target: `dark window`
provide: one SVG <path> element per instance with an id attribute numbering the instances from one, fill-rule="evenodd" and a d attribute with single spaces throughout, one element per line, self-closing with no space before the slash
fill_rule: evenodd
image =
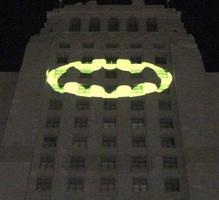
<path id="1" fill-rule="evenodd" d="M 157 20 L 154 18 L 148 18 L 146 21 L 146 25 L 148 33 L 149 32 L 157 32 L 158 31 Z"/>
<path id="2" fill-rule="evenodd" d="M 173 128 L 173 122 L 172 118 L 161 118 L 160 121 L 160 127 L 163 128 Z"/>
<path id="3" fill-rule="evenodd" d="M 57 99 L 52 99 L 51 101 L 50 99 L 49 106 L 49 110 L 60 110 L 62 107 L 62 101 Z"/>
<path id="4" fill-rule="evenodd" d="M 75 127 L 78 128 L 84 128 L 88 126 L 88 119 L 86 118 L 75 118 Z"/>
<path id="5" fill-rule="evenodd" d="M 144 128 L 145 126 L 144 119 L 142 118 L 135 118 L 131 119 L 131 124 L 132 128 Z"/>
<path id="6" fill-rule="evenodd" d="M 159 100 L 159 110 L 171 110 L 171 101 L 161 100 Z"/>
<path id="7" fill-rule="evenodd" d="M 84 48 L 93 48 L 94 46 L 94 44 L 92 43 L 83 43 L 82 46 Z"/>
<path id="8" fill-rule="evenodd" d="M 142 169 L 146 168 L 146 157 L 144 156 L 135 156 L 137 157 L 132 157 L 132 161 L 131 166 L 132 169 Z"/>
<path id="9" fill-rule="evenodd" d="M 55 159 L 53 155 L 41 155 L 40 158 L 40 168 L 53 168 L 54 167 Z"/>
<path id="10" fill-rule="evenodd" d="M 115 191 L 116 189 L 116 182 L 115 178 L 101 178 L 100 183 L 100 191 L 102 192 L 106 192 Z"/>
<path id="11" fill-rule="evenodd" d="M 59 48 L 70 48 L 70 44 L 66 42 L 61 43 L 59 44 Z"/>
<path id="12" fill-rule="evenodd" d="M 156 56 L 155 59 L 155 64 L 165 64 L 163 65 L 167 64 L 167 58 L 164 56 Z"/>
<path id="13" fill-rule="evenodd" d="M 103 124 L 104 128 L 116 128 L 116 119 L 112 118 L 108 118 L 103 120 Z"/>
<path id="14" fill-rule="evenodd" d="M 52 181 L 52 177 L 48 177 L 47 176 L 43 177 L 37 177 L 36 182 L 36 190 L 39 191 L 47 191 L 51 190 Z"/>
<path id="15" fill-rule="evenodd" d="M 141 147 L 145 147 L 146 145 L 145 137 L 139 136 L 140 137 L 135 136 L 137 137 L 133 137 L 132 140 L 132 146 L 135 147 L 140 148 Z"/>
<path id="16" fill-rule="evenodd" d="M 119 44 L 117 43 L 107 43 L 106 46 L 106 48 L 118 48 L 119 46 Z"/>
<path id="17" fill-rule="evenodd" d="M 144 102 L 142 101 L 132 101 L 131 104 L 131 110 L 134 111 L 144 110 Z"/>
<path id="18" fill-rule="evenodd" d="M 100 19 L 96 17 L 92 17 L 90 20 L 89 29 L 89 31 L 94 32 L 99 32 L 100 30 Z"/>
<path id="19" fill-rule="evenodd" d="M 105 78 L 113 78 L 111 79 L 117 78 L 117 70 L 105 70 Z"/>
<path id="20" fill-rule="evenodd" d="M 68 63 L 68 57 L 66 56 L 57 56 L 57 64 L 64 64 Z"/>
<path id="21" fill-rule="evenodd" d="M 105 147 L 112 148 L 116 147 L 116 137 L 114 136 L 103 136 L 102 141 L 102 146 Z"/>
<path id="22" fill-rule="evenodd" d="M 75 191 L 84 191 L 84 183 L 82 178 L 80 177 L 72 177 L 68 178 L 68 190 Z"/>
<path id="23" fill-rule="evenodd" d="M 130 57 L 131 63 L 134 64 L 141 64 L 142 60 L 142 58 L 140 57 Z"/>
<path id="24" fill-rule="evenodd" d="M 178 168 L 178 164 L 177 157 L 170 156 L 166 156 L 164 157 L 163 158 L 163 168 L 171 169 L 175 169 Z"/>
<path id="25" fill-rule="evenodd" d="M 46 136 L 45 138 L 44 136 L 43 147 L 56 147 L 57 143 L 57 136 Z"/>
<path id="26" fill-rule="evenodd" d="M 117 57 L 106 57 L 106 63 L 109 64 L 116 64 L 117 60 Z"/>
<path id="27" fill-rule="evenodd" d="M 85 168 L 85 158 L 80 156 L 76 157 L 74 155 L 71 159 L 70 167 L 74 169 L 80 169 Z"/>
<path id="28" fill-rule="evenodd" d="M 74 137 L 72 143 L 73 147 L 86 147 L 87 145 L 87 138 L 85 137 L 79 136 L 81 137 Z"/>
<path id="29" fill-rule="evenodd" d="M 138 48 L 142 48 L 142 44 L 138 43 L 132 43 L 131 45 L 130 43 L 130 48 L 137 49 Z"/>
<path id="30" fill-rule="evenodd" d="M 48 118 L 46 122 L 46 128 L 59 128 L 60 123 L 59 118 Z"/>
<path id="31" fill-rule="evenodd" d="M 127 31 L 130 32 L 137 32 L 138 30 L 138 24 L 136 18 L 129 18 L 127 21 Z"/>
<path id="32" fill-rule="evenodd" d="M 90 102 L 87 100 L 80 100 L 76 102 L 76 110 L 89 110 L 90 106 Z"/>
<path id="33" fill-rule="evenodd" d="M 81 59 L 81 63 L 92 63 L 93 57 L 87 56 L 83 56 Z"/>
<path id="34" fill-rule="evenodd" d="M 146 192 L 147 190 L 147 179 L 145 178 L 133 178 L 133 183 L 132 181 L 133 188 L 133 192 Z"/>
<path id="35" fill-rule="evenodd" d="M 74 18 L 71 20 L 70 27 L 70 32 L 77 32 L 81 30 L 81 22 L 80 18 Z"/>
<path id="36" fill-rule="evenodd" d="M 105 100 L 104 103 L 104 110 L 116 110 L 117 108 L 117 101 L 109 100 Z"/>
<path id="37" fill-rule="evenodd" d="M 108 22 L 108 31 L 111 32 L 118 32 L 119 30 L 119 22 L 117 18 L 110 18 Z"/>
<path id="38" fill-rule="evenodd" d="M 116 167 L 116 158 L 114 157 L 102 157 L 101 160 L 101 169 L 115 169 Z"/>
<path id="39" fill-rule="evenodd" d="M 166 43 L 154 43 L 153 47 L 154 45 L 154 48 L 159 49 L 164 49 L 166 45 L 164 44 Z"/>
<path id="40" fill-rule="evenodd" d="M 166 136 L 168 137 L 162 137 L 161 140 L 161 146 L 164 148 L 175 148 L 175 141 L 174 137 L 172 137 Z"/>
<path id="41" fill-rule="evenodd" d="M 165 178 L 164 182 L 165 186 L 165 191 L 168 192 L 178 192 L 180 191 L 180 187 L 179 178 Z"/>

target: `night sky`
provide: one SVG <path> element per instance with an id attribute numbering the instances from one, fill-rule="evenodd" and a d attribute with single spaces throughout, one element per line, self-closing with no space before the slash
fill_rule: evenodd
<path id="1" fill-rule="evenodd" d="M 58 6 L 58 0 L 6 0 L 0 3 L 0 71 L 19 71 L 22 61 L 26 45 L 31 35 L 39 33 L 40 30 L 46 20 L 46 12 Z M 219 7 L 217 8 L 210 0 L 170 0 L 170 7 L 176 8 L 177 10 L 182 11 L 182 18 L 188 33 L 192 33 L 194 35 L 203 59 L 206 71 L 211 72 L 219 72 L 219 58 L 218 54 L 219 38 L 218 39 L 219 31 Z M 121 4 L 128 4 L 130 0 L 99 0 L 98 3 L 103 4 L 119 2 Z M 148 4 L 165 4 L 165 0 L 147 0 Z M 80 1 L 74 0 L 62 0 L 66 4 L 72 4 Z"/>

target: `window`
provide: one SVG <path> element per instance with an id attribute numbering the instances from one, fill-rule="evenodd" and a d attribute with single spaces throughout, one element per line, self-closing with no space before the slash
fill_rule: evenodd
<path id="1" fill-rule="evenodd" d="M 59 128 L 60 123 L 59 118 L 48 118 L 46 122 L 46 128 Z"/>
<path id="2" fill-rule="evenodd" d="M 112 148 L 116 147 L 116 137 L 114 136 L 103 136 L 102 141 L 102 145 L 103 147 Z"/>
<path id="3" fill-rule="evenodd" d="M 72 177 L 68 178 L 68 190 L 71 191 L 69 190 L 74 191 L 84 191 L 84 182 L 82 178 L 83 177 Z"/>
<path id="4" fill-rule="evenodd" d="M 49 106 L 49 110 L 60 110 L 62 107 L 62 101 L 57 99 L 52 99 L 51 101 L 50 99 Z"/>
<path id="5" fill-rule="evenodd" d="M 165 43 L 154 43 L 153 47 L 154 45 L 154 48 L 159 49 L 165 49 L 166 46 Z"/>
<path id="6" fill-rule="evenodd" d="M 75 17 L 75 18 L 72 19 L 70 25 L 70 30 L 69 28 L 70 32 L 79 32 L 81 29 L 81 22 L 80 18 Z"/>
<path id="7" fill-rule="evenodd" d="M 68 63 L 68 57 L 66 56 L 57 56 L 57 64 L 64 64 Z"/>
<path id="8" fill-rule="evenodd" d="M 80 100 L 76 102 L 76 110 L 89 110 L 90 104 L 91 103 L 87 100 Z"/>
<path id="9" fill-rule="evenodd" d="M 106 63 L 109 64 L 116 64 L 117 60 L 117 57 L 106 57 Z"/>
<path id="10" fill-rule="evenodd" d="M 171 101 L 159 100 L 159 110 L 171 110 Z"/>
<path id="11" fill-rule="evenodd" d="M 135 147 L 140 148 L 141 147 L 145 147 L 146 145 L 145 137 L 139 137 L 141 136 L 137 137 L 133 137 L 132 140 L 132 146 Z"/>
<path id="12" fill-rule="evenodd" d="M 101 169 L 115 169 L 116 167 L 116 158 L 114 157 L 102 157 L 101 160 Z"/>
<path id="13" fill-rule="evenodd" d="M 137 49 L 138 48 L 142 48 L 142 44 L 138 43 L 132 43 L 131 45 L 130 43 L 130 48 Z"/>
<path id="14" fill-rule="evenodd" d="M 79 137 L 74 137 L 72 143 L 73 147 L 86 147 L 87 145 L 87 138 L 86 137 L 78 136 Z"/>
<path id="15" fill-rule="evenodd" d="M 85 168 L 85 158 L 80 156 L 77 157 L 73 156 L 72 156 L 71 160 L 70 167 L 74 169 L 80 169 Z"/>
<path id="16" fill-rule="evenodd" d="M 176 177 L 172 178 L 173 177 L 169 178 L 165 178 L 164 182 L 165 186 L 165 191 L 168 192 L 179 192 L 180 190 L 179 178 L 174 178 Z"/>
<path id="17" fill-rule="evenodd" d="M 108 21 L 108 31 L 111 32 L 118 32 L 119 30 L 119 22 L 117 18 L 110 18 Z"/>
<path id="18" fill-rule="evenodd" d="M 163 65 L 167 64 L 167 58 L 164 56 L 156 56 L 155 59 L 155 64 L 163 64 Z"/>
<path id="19" fill-rule="evenodd" d="M 63 42 L 59 44 L 59 48 L 70 48 L 70 44 L 66 42 Z"/>
<path id="20" fill-rule="evenodd" d="M 163 168 L 171 169 L 175 169 L 178 168 L 178 164 L 177 157 L 169 156 L 164 156 L 163 159 Z"/>
<path id="21" fill-rule="evenodd" d="M 101 178 L 100 183 L 100 191 L 102 192 L 106 192 L 115 191 L 116 189 L 116 182 L 115 178 L 111 178 L 111 177 L 109 178 Z"/>
<path id="22" fill-rule="evenodd" d="M 173 128 L 173 122 L 172 118 L 161 118 L 160 121 L 160 127 L 163 128 Z"/>
<path id="23" fill-rule="evenodd" d="M 138 30 L 138 24 L 136 18 L 129 18 L 127 22 L 127 31 L 130 32 L 137 32 Z"/>
<path id="24" fill-rule="evenodd" d="M 112 78 L 111 79 L 117 78 L 117 70 L 105 70 L 105 78 L 110 78 L 108 79 Z"/>
<path id="25" fill-rule="evenodd" d="M 158 31 L 157 20 L 154 18 L 148 18 L 146 21 L 146 25 L 148 33 L 149 32 L 157 32 Z"/>
<path id="26" fill-rule="evenodd" d="M 142 101 L 132 101 L 131 104 L 131 110 L 133 111 L 137 111 L 144 110 L 144 102 Z"/>
<path id="27" fill-rule="evenodd" d="M 53 155 L 41 155 L 40 158 L 40 168 L 53 168 L 54 167 L 55 159 Z"/>
<path id="28" fill-rule="evenodd" d="M 92 63 L 93 57 L 89 56 L 83 56 L 81 59 L 81 63 Z"/>
<path id="29" fill-rule="evenodd" d="M 75 118 L 75 127 L 78 128 L 84 128 L 88 126 L 88 119 L 86 118 Z"/>
<path id="30" fill-rule="evenodd" d="M 103 122 L 104 128 L 116 128 L 116 119 L 112 118 L 106 118 L 108 119 L 104 119 Z"/>
<path id="31" fill-rule="evenodd" d="M 161 146 L 164 148 L 175 148 L 175 138 L 173 137 L 162 137 L 161 140 Z"/>
<path id="32" fill-rule="evenodd" d="M 144 128 L 145 126 L 144 119 L 142 118 L 135 118 L 131 119 L 131 124 L 132 128 Z"/>
<path id="33" fill-rule="evenodd" d="M 130 57 L 131 63 L 134 64 L 140 64 L 142 62 L 142 58 L 140 57 Z"/>
<path id="34" fill-rule="evenodd" d="M 44 136 L 43 147 L 56 147 L 57 143 L 57 136 L 46 136 L 45 138 Z"/>
<path id="35" fill-rule="evenodd" d="M 146 192 L 147 190 L 147 179 L 145 178 L 133 178 L 133 183 L 132 181 L 133 188 L 133 192 Z"/>
<path id="36" fill-rule="evenodd" d="M 104 103 L 104 110 L 116 110 L 117 108 L 117 102 L 112 100 L 105 100 Z"/>
<path id="37" fill-rule="evenodd" d="M 96 17 L 92 17 L 90 20 L 89 29 L 90 32 L 99 32 L 100 30 L 100 19 Z"/>
<path id="38" fill-rule="evenodd" d="M 83 43 L 82 46 L 84 48 L 93 48 L 94 46 L 94 44 L 92 43 Z"/>
<path id="39" fill-rule="evenodd" d="M 36 182 L 36 190 L 39 191 L 47 191 L 51 190 L 52 181 L 52 177 L 44 176 L 46 177 L 37 177 Z"/>
<path id="40" fill-rule="evenodd" d="M 106 46 L 106 48 L 118 48 L 119 46 L 119 44 L 117 43 L 107 43 Z"/>
<path id="41" fill-rule="evenodd" d="M 134 169 L 145 169 L 146 167 L 146 157 L 144 156 L 138 156 L 130 158 L 132 159 L 131 168 Z"/>

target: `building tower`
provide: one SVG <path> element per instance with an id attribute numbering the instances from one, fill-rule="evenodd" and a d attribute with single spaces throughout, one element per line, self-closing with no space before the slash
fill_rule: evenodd
<path id="1" fill-rule="evenodd" d="M 133 0 L 132 5 L 98 5 L 94 0 L 84 4 L 76 4 L 48 12 L 47 22 L 39 35 L 32 36 L 26 48 L 24 59 L 17 83 L 4 134 L 1 141 L 0 162 L 0 199 L 9 200 L 159 200 L 216 200 L 219 194 L 219 161 L 217 156 L 219 139 L 216 130 L 218 129 L 217 118 L 219 109 L 217 101 L 218 88 L 216 88 L 218 75 L 207 74 L 204 69 L 201 58 L 193 37 L 187 34 L 181 21 L 181 15 L 173 9 L 144 4 L 143 0 Z M 152 93 L 137 97 L 115 98 L 110 99 L 81 97 L 76 95 L 56 92 L 48 83 L 46 74 L 53 69 L 75 61 L 79 61 L 84 64 L 91 64 L 94 59 L 106 59 L 106 63 L 116 64 L 119 59 L 130 60 L 132 64 L 147 62 L 152 63 L 165 69 L 173 75 L 173 80 L 169 88 L 160 93 Z M 106 70 L 102 69 L 91 74 L 80 73 L 77 69 L 70 68 L 59 80 L 59 86 L 63 87 L 67 82 L 76 81 L 88 88 L 92 85 L 102 85 L 109 94 L 119 85 L 123 84 L 132 86 L 147 81 L 155 83 L 159 88 L 160 80 L 152 69 L 146 69 L 141 73 L 133 74 L 119 70 Z"/>

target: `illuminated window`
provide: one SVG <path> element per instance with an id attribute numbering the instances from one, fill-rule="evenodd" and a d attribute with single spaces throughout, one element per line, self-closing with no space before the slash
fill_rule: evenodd
<path id="1" fill-rule="evenodd" d="M 86 118 L 75 118 L 75 127 L 78 128 L 86 128 L 88 125 L 88 119 Z"/>
<path id="2" fill-rule="evenodd" d="M 147 179 L 145 178 L 133 178 L 132 182 L 133 188 L 133 192 L 146 192 L 147 190 Z"/>
<path id="3" fill-rule="evenodd" d="M 84 191 L 84 182 L 82 177 L 71 177 L 69 178 L 68 179 L 68 190 L 71 191 Z"/>
<path id="4" fill-rule="evenodd" d="M 105 70 L 105 78 L 113 78 L 111 79 L 117 78 L 117 70 Z"/>
<path id="5" fill-rule="evenodd" d="M 107 43 L 106 46 L 106 48 L 118 48 L 119 46 L 119 44 L 117 43 Z"/>
<path id="6" fill-rule="evenodd" d="M 119 30 L 119 22 L 117 18 L 110 18 L 108 22 L 108 31 L 111 32 L 118 32 Z"/>
<path id="7" fill-rule="evenodd" d="M 103 124 L 104 128 L 116 128 L 116 119 L 112 118 L 108 118 L 103 120 Z"/>
<path id="8" fill-rule="evenodd" d="M 130 43 L 130 48 L 135 49 L 142 48 L 142 44 L 138 43 L 132 43 L 131 45 Z"/>
<path id="9" fill-rule="evenodd" d="M 146 143 L 144 135 L 143 137 L 141 136 L 136 137 L 138 136 L 132 138 L 132 146 L 135 147 L 139 148 L 147 146 L 146 145 Z"/>
<path id="10" fill-rule="evenodd" d="M 51 190 L 52 181 L 52 177 L 44 176 L 42 177 L 37 177 L 36 182 L 36 190 L 39 191 L 47 191 Z"/>
<path id="11" fill-rule="evenodd" d="M 76 102 L 76 110 L 89 110 L 90 106 L 90 102 L 87 100 L 80 100 Z"/>
<path id="12" fill-rule="evenodd" d="M 109 100 L 105 100 L 104 103 L 104 110 L 116 110 L 117 108 L 117 101 Z"/>
<path id="13" fill-rule="evenodd" d="M 134 111 L 144 110 L 144 102 L 142 101 L 132 101 L 131 104 L 131 110 Z"/>
<path id="14" fill-rule="evenodd" d="M 99 32 L 100 30 L 100 19 L 96 17 L 92 17 L 90 20 L 89 29 L 90 32 Z"/>
<path id="15" fill-rule="evenodd" d="M 127 21 L 127 31 L 130 32 L 137 32 L 138 30 L 138 24 L 136 18 L 129 18 Z"/>
<path id="16" fill-rule="evenodd" d="M 68 57 L 66 56 L 57 56 L 57 64 L 64 64 L 68 63 Z"/>
<path id="17" fill-rule="evenodd" d="M 142 58 L 138 56 L 139 57 L 130 57 L 130 60 L 132 64 L 140 64 L 142 62 Z"/>
<path id="18" fill-rule="evenodd" d="M 40 168 L 53 168 L 54 167 L 55 159 L 53 155 L 41 155 L 40 158 Z"/>
<path id="19" fill-rule="evenodd" d="M 55 118 L 57 117 L 53 118 L 48 118 L 46 122 L 46 128 L 59 128 L 60 122 L 59 118 Z"/>
<path id="20" fill-rule="evenodd" d="M 148 18 L 146 21 L 146 25 L 148 33 L 149 32 L 157 32 L 158 30 L 157 20 L 154 18 Z"/>
<path id="21" fill-rule="evenodd" d="M 114 136 L 103 136 L 102 141 L 102 145 L 103 147 L 112 148 L 116 147 L 116 137 Z"/>
<path id="22" fill-rule="evenodd" d="M 60 110 L 62 107 L 62 101 L 57 99 L 52 99 L 51 101 L 50 99 L 49 106 L 49 110 Z"/>
<path id="23" fill-rule="evenodd" d="M 66 42 L 63 42 L 59 44 L 59 48 L 70 48 L 70 44 Z"/>
<path id="24" fill-rule="evenodd" d="M 74 155 L 71 159 L 70 167 L 74 169 L 80 169 L 85 168 L 85 158 L 80 156 L 76 157 Z"/>
<path id="25" fill-rule="evenodd" d="M 131 122 L 132 128 L 136 129 L 137 128 L 144 128 L 145 126 L 144 119 L 142 118 L 135 118 L 131 119 Z"/>
<path id="26" fill-rule="evenodd" d="M 74 147 L 86 147 L 87 145 L 87 138 L 86 137 L 78 136 L 79 137 L 74 137 L 72 141 L 73 148 Z"/>
<path id="27" fill-rule="evenodd" d="M 171 101 L 159 100 L 159 110 L 171 110 Z"/>
<path id="28" fill-rule="evenodd" d="M 142 169 L 146 168 L 146 160 L 145 156 L 134 156 L 136 157 L 132 157 L 132 161 L 131 166 L 132 169 Z"/>
<path id="29" fill-rule="evenodd" d="M 116 189 L 116 179 L 113 177 L 109 177 L 105 178 L 101 178 L 100 183 L 100 191 L 102 192 L 106 192 L 115 191 Z"/>
<path id="30" fill-rule="evenodd" d="M 83 43 L 82 46 L 84 48 L 93 48 L 94 46 L 94 44 L 92 43 Z"/>
<path id="31" fill-rule="evenodd" d="M 46 136 L 45 138 L 44 136 L 43 147 L 56 147 L 57 143 L 57 137 L 55 136 Z"/>
<path id="32" fill-rule="evenodd" d="M 80 18 L 74 17 L 76 18 L 72 18 L 70 25 L 69 31 L 72 32 L 77 32 L 81 30 L 81 22 Z"/>
<path id="33" fill-rule="evenodd" d="M 163 128 L 173 128 L 173 119 L 171 118 L 161 118 L 160 121 L 160 127 Z"/>
<path id="34" fill-rule="evenodd" d="M 92 63 L 93 57 L 89 56 L 83 56 L 81 59 L 81 63 Z"/>
<path id="35" fill-rule="evenodd" d="M 156 56 L 155 59 L 155 64 L 167 64 L 167 58 L 164 56 Z"/>
<path id="36" fill-rule="evenodd" d="M 161 146 L 164 148 L 175 148 L 175 141 L 174 137 L 166 136 L 168 137 L 162 137 L 161 140 Z"/>
<path id="37" fill-rule="evenodd" d="M 165 177 L 164 183 L 165 187 L 165 191 L 168 192 L 178 192 L 180 191 L 180 187 L 179 178 L 173 177 L 170 178 L 170 177 L 166 178 Z"/>
<path id="38" fill-rule="evenodd" d="M 174 169 L 178 168 L 178 164 L 177 157 L 171 156 L 166 156 L 164 157 L 163 158 L 163 168 L 172 169 Z"/>

